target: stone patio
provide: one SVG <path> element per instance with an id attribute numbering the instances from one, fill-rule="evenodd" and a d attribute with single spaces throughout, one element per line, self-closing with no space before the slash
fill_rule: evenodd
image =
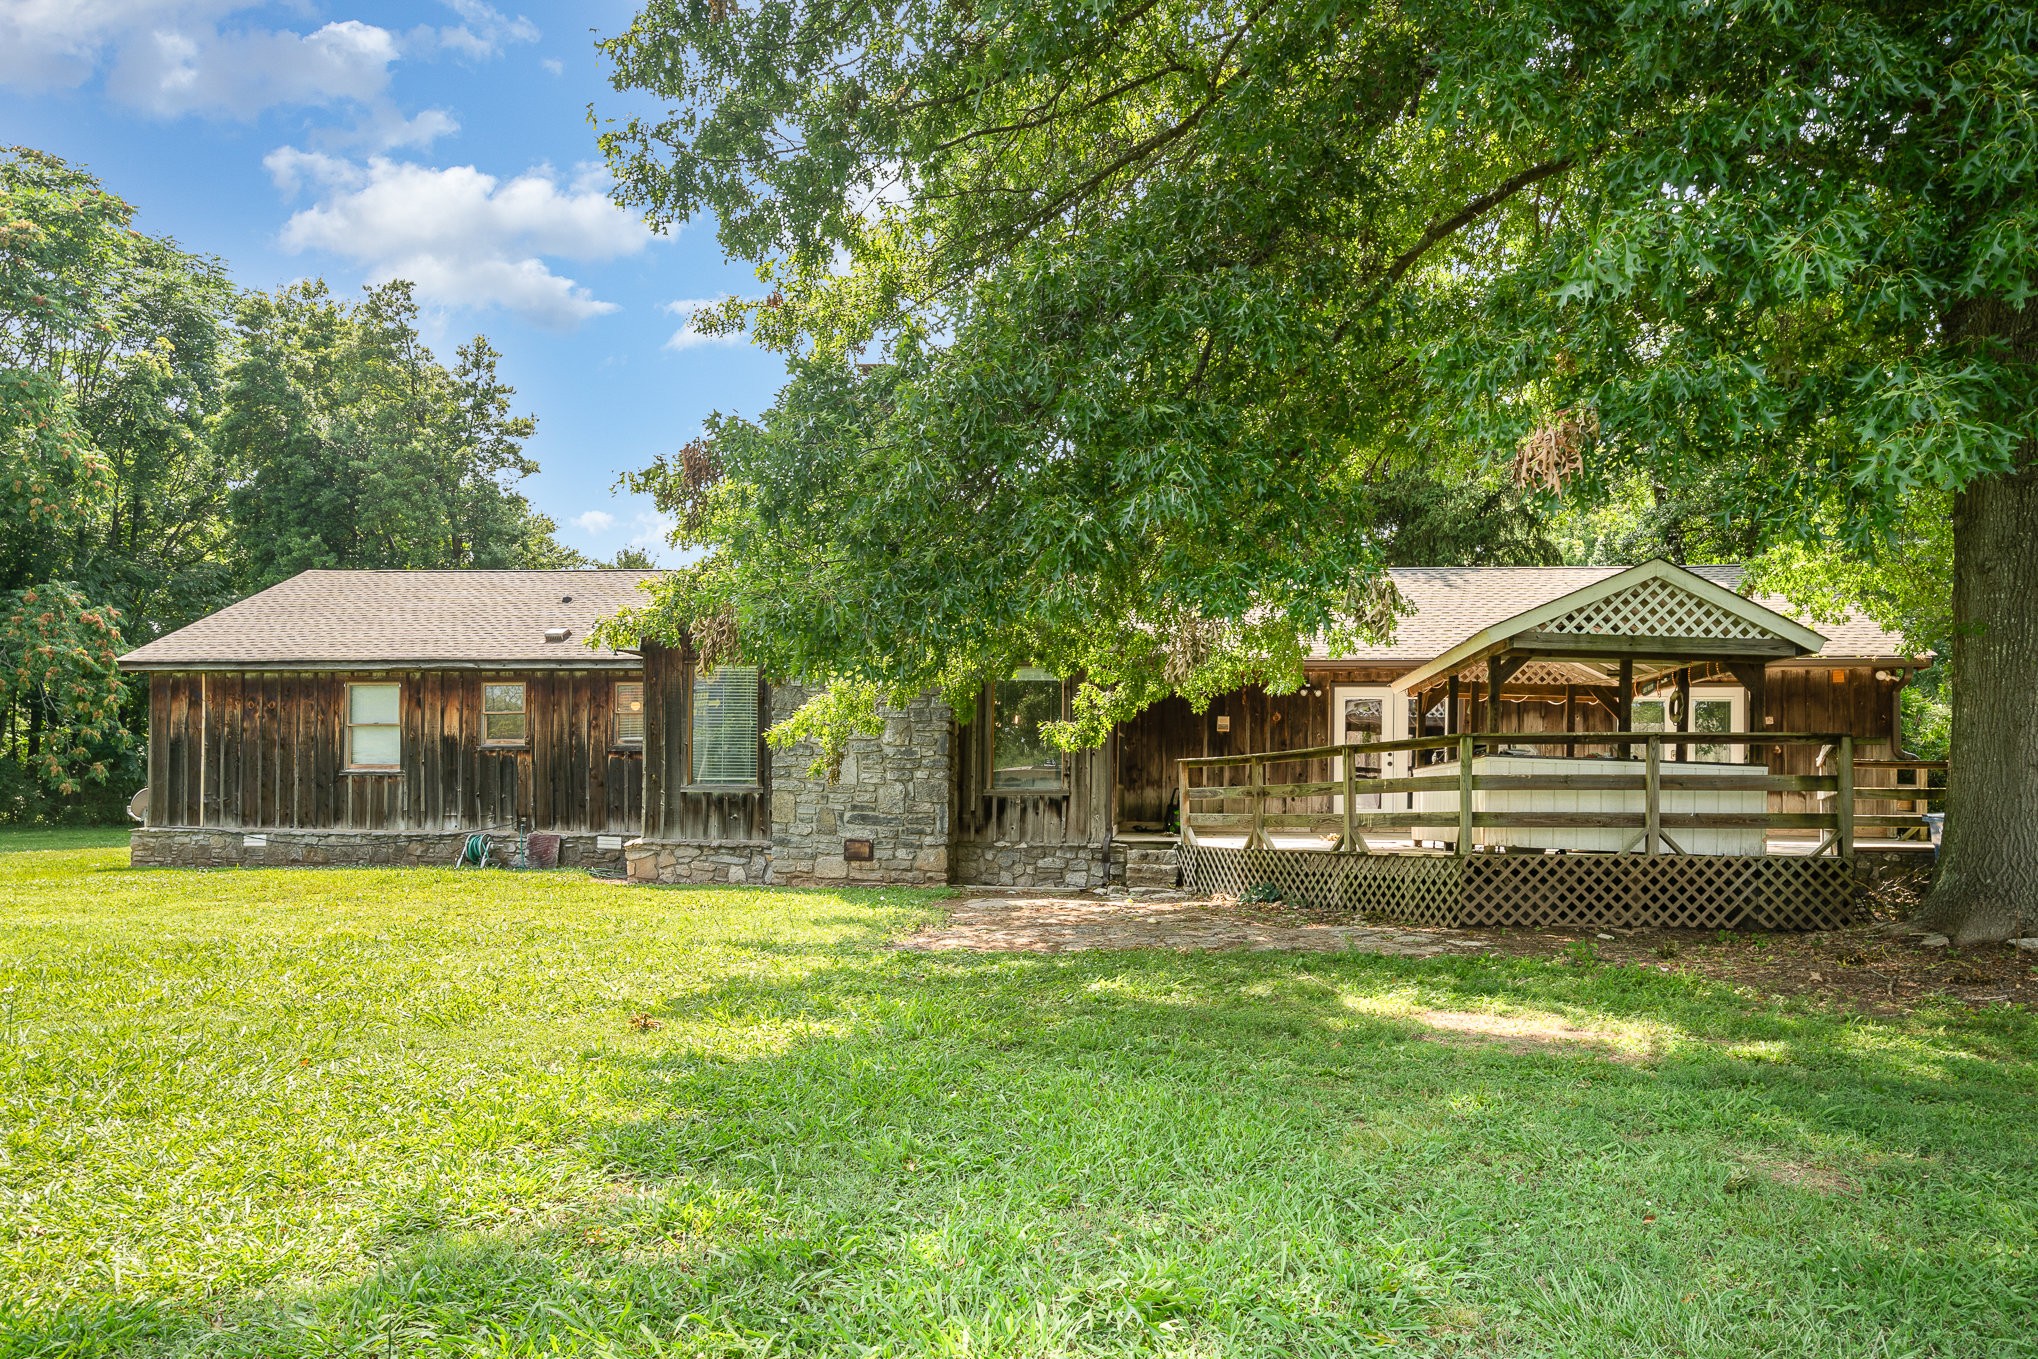
<path id="1" fill-rule="evenodd" d="M 911 950 L 1054 953 L 1112 949 L 1231 950 L 1322 952 L 1355 951 L 1414 957 L 1484 949 L 1488 941 L 1475 932 L 1399 925 L 1381 926 L 1313 920 L 1292 913 L 1260 914 L 1225 900 L 1167 894 L 1109 897 L 1085 893 L 973 895 L 955 904 L 946 923 L 924 929 L 899 944 Z"/>

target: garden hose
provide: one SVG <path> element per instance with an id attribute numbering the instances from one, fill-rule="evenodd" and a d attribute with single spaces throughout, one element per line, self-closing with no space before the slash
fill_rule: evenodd
<path id="1" fill-rule="evenodd" d="M 488 838 L 485 834 L 475 833 L 467 837 L 462 850 L 456 861 L 456 867 L 470 866 L 487 867 L 489 862 L 490 848 Z"/>

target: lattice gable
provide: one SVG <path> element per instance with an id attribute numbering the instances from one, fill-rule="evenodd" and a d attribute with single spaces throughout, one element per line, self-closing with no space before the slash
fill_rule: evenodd
<path id="1" fill-rule="evenodd" d="M 1768 640 L 1779 635 L 1754 621 L 1661 578 L 1652 578 L 1583 605 L 1540 626 L 1541 632 L 1571 635 L 1604 635 L 1735 640 Z"/>

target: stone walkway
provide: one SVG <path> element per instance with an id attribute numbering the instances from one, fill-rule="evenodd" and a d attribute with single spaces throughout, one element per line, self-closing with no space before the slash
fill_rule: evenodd
<path id="1" fill-rule="evenodd" d="M 1483 949 L 1487 942 L 1464 931 L 1406 926 L 1378 926 L 1257 918 L 1248 909 L 1205 899 L 1106 898 L 1072 895 L 975 896 L 955 904 L 946 923 L 924 929 L 901 943 L 902 948 L 926 951 L 963 950 L 1055 953 L 1107 949 L 1237 950 L 1330 952 L 1351 950 L 1414 957 Z"/>

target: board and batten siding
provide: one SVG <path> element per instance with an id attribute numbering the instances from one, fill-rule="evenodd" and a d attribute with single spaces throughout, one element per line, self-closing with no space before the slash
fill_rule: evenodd
<path id="1" fill-rule="evenodd" d="M 988 692 L 979 702 L 976 720 L 958 726 L 955 734 L 950 825 L 955 842 L 985 845 L 1106 845 L 1112 837 L 1112 751 L 1107 748 L 1077 752 L 1067 757 L 1067 782 L 1062 790 L 994 790 L 991 786 L 992 761 L 991 702 Z M 1063 704 L 1067 712 L 1068 688 L 1065 684 Z"/>
<path id="2" fill-rule="evenodd" d="M 757 782 L 738 786 L 696 785 L 692 782 L 691 715 L 698 664 L 690 647 L 668 647 L 647 641 L 643 646 L 646 703 L 645 748 L 648 753 L 644 784 L 644 834 L 647 839 L 687 842 L 754 843 L 770 840 L 771 758 L 760 729 Z M 767 727 L 775 717 L 771 684 L 760 679 L 758 706 L 760 728 Z"/>
<path id="3" fill-rule="evenodd" d="M 240 829 L 473 830 L 635 833 L 642 822 L 644 753 L 614 742 L 614 685 L 641 679 L 635 671 L 158 672 L 151 675 L 148 826 Z M 344 759 L 346 686 L 362 682 L 400 685 L 401 764 L 397 771 L 348 772 Z M 482 685 L 487 682 L 523 682 L 530 739 L 521 747 L 483 747 L 480 740 Z"/>

